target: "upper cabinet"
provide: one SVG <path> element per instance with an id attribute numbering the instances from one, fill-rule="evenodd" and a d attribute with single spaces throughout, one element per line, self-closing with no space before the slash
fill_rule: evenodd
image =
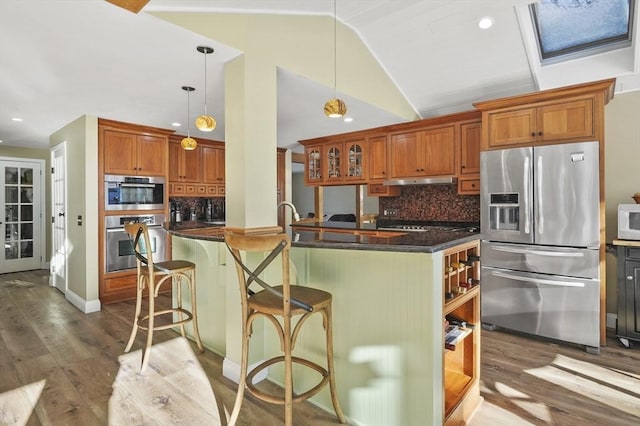
<path id="1" fill-rule="evenodd" d="M 555 89 L 514 97 L 475 103 L 476 108 L 482 111 L 482 150 L 497 149 L 514 146 L 528 146 L 567 142 L 604 139 L 604 123 L 602 111 L 613 95 L 615 79 L 600 81 Z"/>
<path id="2" fill-rule="evenodd" d="M 563 102 L 553 103 L 538 107 L 533 107 L 489 113 L 488 117 L 489 147 L 501 147 L 507 145 L 529 144 L 537 142 L 569 140 L 593 138 L 594 134 L 593 117 L 593 100 L 589 98 L 576 100 L 571 102 Z"/>
<path id="3" fill-rule="evenodd" d="M 367 144 L 364 138 L 333 140 L 329 142 L 305 145 L 305 185 L 328 185 L 365 183 L 368 158 Z"/>
<path id="4" fill-rule="evenodd" d="M 166 177 L 168 168 L 168 138 L 173 132 L 168 130 L 98 118 L 98 125 L 99 166 L 101 174 L 111 174 L 133 176 L 157 176 Z"/>
<path id="5" fill-rule="evenodd" d="M 104 174 L 155 176 L 165 176 L 167 169 L 167 137 L 162 135 L 137 134 L 132 132 L 109 129 L 102 129 L 102 141 L 104 165 Z"/>
<path id="6" fill-rule="evenodd" d="M 384 184 L 386 180 L 424 177 L 455 176 L 466 183 L 458 185 L 459 194 L 477 194 L 479 190 L 479 160 L 481 128 L 479 111 L 468 111 L 439 117 L 397 124 L 345 134 L 329 136 L 299 142 L 305 147 L 305 185 L 336 185 L 367 184 L 369 196 L 394 196 L 400 193 L 399 187 Z"/>
<path id="7" fill-rule="evenodd" d="M 476 120 L 472 122 L 462 123 L 459 126 L 460 139 L 458 155 L 455 157 L 459 159 L 459 165 L 457 166 L 458 186 L 458 194 L 465 195 L 479 194 L 480 186 L 480 157 L 481 135 L 482 124 L 480 120 Z"/>
<path id="8" fill-rule="evenodd" d="M 345 151 L 347 155 L 345 160 L 344 179 L 345 181 L 349 181 L 355 183 L 358 181 L 365 181 L 366 169 L 368 157 L 367 156 L 367 146 L 364 138 L 360 138 L 353 140 L 349 140 L 344 143 Z"/>
<path id="9" fill-rule="evenodd" d="M 169 145 L 169 181 L 174 182 L 198 182 L 200 177 L 200 162 L 198 150 L 184 150 L 181 145 L 179 138 L 174 139 L 172 136 Z"/>
<path id="10" fill-rule="evenodd" d="M 392 134 L 390 142 L 390 152 L 391 178 L 415 177 L 449 175 L 455 175 L 455 126 L 447 126 L 406 133 Z"/>
<path id="11" fill-rule="evenodd" d="M 206 192 L 208 196 L 224 196 L 225 192 L 225 151 L 223 146 L 217 145 L 202 145 L 202 180 L 206 187 Z"/>

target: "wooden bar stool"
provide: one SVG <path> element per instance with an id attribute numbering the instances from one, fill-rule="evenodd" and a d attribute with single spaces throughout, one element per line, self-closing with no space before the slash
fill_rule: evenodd
<path id="1" fill-rule="evenodd" d="M 235 426 L 243 399 L 245 388 L 254 396 L 265 401 L 285 406 L 285 424 L 289 426 L 293 424 L 292 403 L 305 400 L 319 392 L 328 383 L 335 412 L 341 424 L 346 422 L 337 397 L 334 373 L 331 303 L 333 295 L 322 290 L 290 284 L 289 273 L 289 260 L 290 238 L 285 234 L 253 235 L 241 235 L 225 232 L 225 241 L 235 261 L 241 295 L 242 315 L 242 354 L 239 387 L 229 424 Z M 301 328 L 308 318 L 317 312 L 322 315 L 326 338 L 327 367 L 292 355 Z M 275 327 L 280 339 L 282 354 L 266 360 L 248 372 L 248 362 L 249 344 L 253 321 L 259 317 L 263 317 Z M 284 397 L 271 395 L 257 389 L 252 382 L 253 377 L 265 368 L 280 362 L 284 363 L 285 379 L 285 388 Z M 293 394 L 293 379 L 292 370 L 293 362 L 313 369 L 321 375 L 321 381 L 310 389 L 298 394 Z M 276 257 L 281 258 L 282 274 L 282 285 L 270 286 L 259 276 Z M 252 271 L 242 262 L 241 251 L 250 252 L 260 252 L 264 254 L 264 260 Z M 294 317 L 299 317 L 295 324 L 291 324 Z M 255 289 L 250 289 L 253 283 Z"/>
<path id="2" fill-rule="evenodd" d="M 147 251 L 146 247 L 152 247 L 146 224 L 138 223 L 128 223 L 124 225 L 126 231 L 133 240 L 134 253 L 137 259 L 137 279 L 136 308 L 134 322 L 130 337 L 124 352 L 129 352 L 134 342 L 138 329 L 148 330 L 145 349 L 142 355 L 141 372 L 145 369 L 149 360 L 149 354 L 152 344 L 154 331 L 167 329 L 179 326 L 182 336 L 186 337 L 184 325 L 191 321 L 193 325 L 193 331 L 199 351 L 204 352 L 198 329 L 196 305 L 195 272 L 195 263 L 183 260 L 174 260 L 154 263 L 152 250 Z M 167 281 L 170 286 L 174 279 L 176 283 L 177 293 L 177 306 L 157 311 L 155 307 L 155 299 L 158 295 L 163 284 Z M 191 312 L 182 307 L 182 286 L 183 282 L 188 286 L 191 296 Z M 148 314 L 142 315 L 141 309 L 144 289 L 148 288 Z M 155 324 L 156 316 L 171 315 L 171 321 L 160 325 Z M 173 318 L 173 314 L 177 314 L 177 320 Z"/>

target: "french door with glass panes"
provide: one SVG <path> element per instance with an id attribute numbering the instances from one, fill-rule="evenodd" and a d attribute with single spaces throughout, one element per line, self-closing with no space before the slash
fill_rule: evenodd
<path id="1" fill-rule="evenodd" d="M 1 220 L 4 240 L 4 250 L 0 250 L 0 273 L 14 272 L 41 268 L 41 248 L 43 236 L 42 225 L 41 184 L 41 163 L 22 161 L 0 161 L 0 194 L 0 210 L 5 212 L 2 222 Z"/>

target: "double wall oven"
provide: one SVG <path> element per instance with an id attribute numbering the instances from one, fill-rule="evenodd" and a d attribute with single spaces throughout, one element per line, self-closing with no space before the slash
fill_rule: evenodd
<path id="1" fill-rule="evenodd" d="M 165 220 L 165 214 L 134 215 L 105 216 L 105 229 L 106 233 L 105 246 L 105 265 L 107 273 L 130 269 L 136 267 L 136 258 L 133 249 L 132 243 L 128 235 L 124 229 L 124 224 L 132 222 L 139 223 L 145 223 L 148 227 L 151 244 L 146 250 L 150 250 L 153 254 L 154 261 L 162 261 L 166 260 L 166 231 L 162 226 Z"/>

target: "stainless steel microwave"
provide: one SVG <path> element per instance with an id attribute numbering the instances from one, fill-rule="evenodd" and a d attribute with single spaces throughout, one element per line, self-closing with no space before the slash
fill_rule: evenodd
<path id="1" fill-rule="evenodd" d="M 640 240 L 640 204 L 618 204 L 618 238 L 626 240 Z"/>
<path id="2" fill-rule="evenodd" d="M 105 187 L 104 195 L 105 197 L 105 210 L 155 210 L 164 209 L 165 193 L 165 178 L 159 177 L 123 176 L 117 175 L 105 175 L 104 183 Z"/>

